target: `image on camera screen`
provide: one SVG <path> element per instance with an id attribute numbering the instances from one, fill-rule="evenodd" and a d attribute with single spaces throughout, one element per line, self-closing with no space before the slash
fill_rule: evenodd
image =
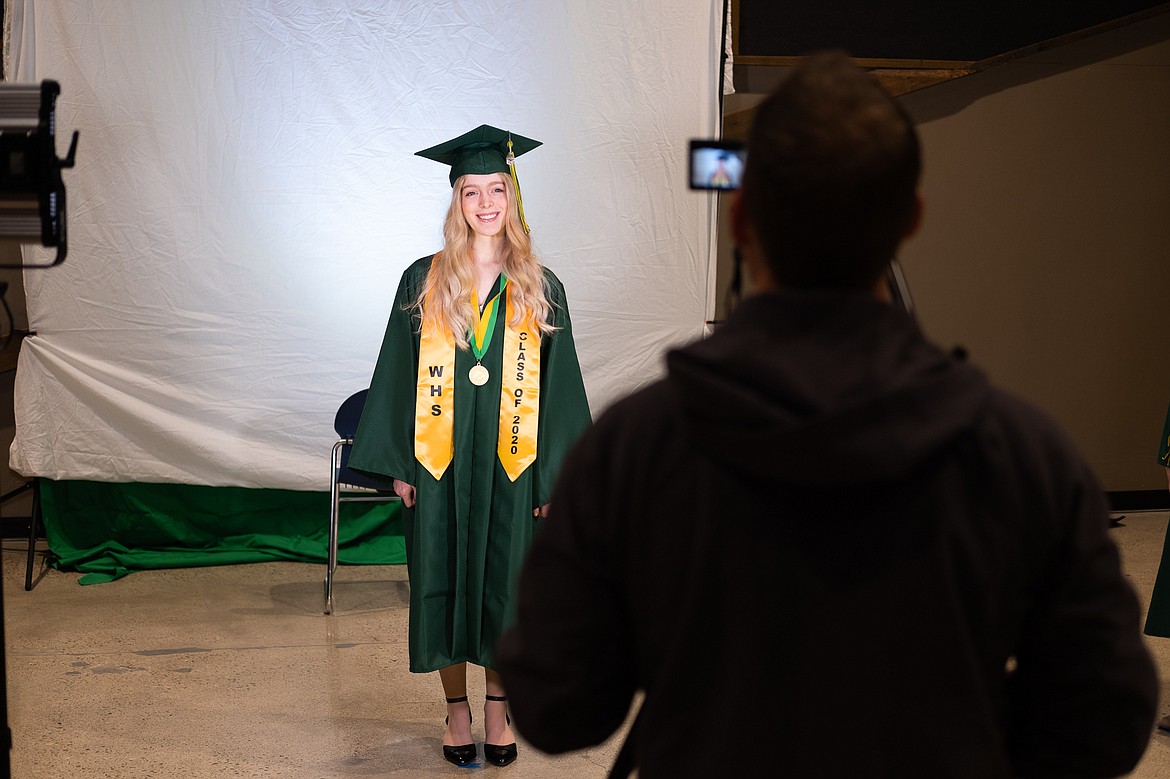
<path id="1" fill-rule="evenodd" d="M 740 188 L 745 159 L 745 150 L 737 144 L 726 142 L 693 140 L 690 146 L 690 188 L 704 190 L 733 190 Z"/>

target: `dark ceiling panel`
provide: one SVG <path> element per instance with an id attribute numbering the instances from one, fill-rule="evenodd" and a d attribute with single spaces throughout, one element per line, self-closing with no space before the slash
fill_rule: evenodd
<path id="1" fill-rule="evenodd" d="M 916 0 L 890 0 L 881 3 L 852 0 L 739 0 L 738 56 L 799 56 L 829 48 L 842 49 L 856 58 L 979 61 L 1167 4 L 1162 0 L 973 0 L 963 3 Z"/>

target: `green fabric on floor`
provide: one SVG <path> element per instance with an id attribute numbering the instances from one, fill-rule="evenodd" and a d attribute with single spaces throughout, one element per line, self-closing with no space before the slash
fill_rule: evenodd
<path id="1" fill-rule="evenodd" d="M 46 535 L 54 568 L 84 572 L 81 585 L 112 581 L 137 570 L 231 564 L 285 560 L 325 563 L 330 499 L 328 493 L 168 484 L 40 480 L 41 504 Z M 402 564 L 406 560 L 399 501 L 341 504 L 338 560 L 342 564 Z"/>

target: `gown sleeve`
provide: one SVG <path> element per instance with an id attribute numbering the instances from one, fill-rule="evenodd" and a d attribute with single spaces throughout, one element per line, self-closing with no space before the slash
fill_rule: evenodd
<path id="1" fill-rule="evenodd" d="M 572 327 L 564 287 L 554 274 L 546 268 L 545 275 L 548 296 L 552 311 L 552 323 L 558 329 L 541 339 L 541 393 L 538 435 L 538 456 L 534 466 L 534 505 L 541 506 L 551 501 L 552 490 L 564 456 L 572 445 L 592 422 L 573 337 Z"/>
<path id="2" fill-rule="evenodd" d="M 403 274 L 395 297 L 381 349 L 374 370 L 369 393 L 355 437 L 349 463 L 352 469 L 383 480 L 397 478 L 413 485 L 416 479 L 414 448 L 414 418 L 419 338 L 417 315 L 412 306 L 423 284 L 429 264 L 429 257 L 415 263 Z"/>

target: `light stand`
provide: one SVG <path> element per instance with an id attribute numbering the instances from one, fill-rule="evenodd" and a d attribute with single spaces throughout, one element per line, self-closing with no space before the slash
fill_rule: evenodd
<path id="1" fill-rule="evenodd" d="M 0 264 L 0 268 L 47 268 L 63 263 L 67 252 L 66 201 L 61 169 L 73 167 L 78 135 L 74 132 L 67 156 L 63 160 L 56 157 L 55 133 L 56 129 L 55 103 L 61 89 L 56 81 L 46 80 L 37 85 L 0 84 L 0 239 L 57 248 L 55 259 L 49 263 Z M 2 577 L 0 575 L 0 715 L 3 719 L 0 739 L 0 777 L 10 776 L 10 758 L 13 740 L 8 720 Z"/>

